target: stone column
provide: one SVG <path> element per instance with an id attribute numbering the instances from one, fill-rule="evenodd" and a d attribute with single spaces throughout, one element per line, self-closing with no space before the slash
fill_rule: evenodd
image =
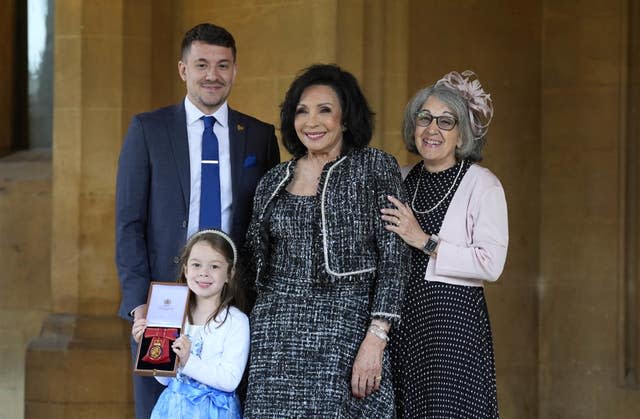
<path id="1" fill-rule="evenodd" d="M 114 184 L 119 148 L 131 114 L 148 108 L 151 95 L 151 44 L 152 40 L 151 1 L 106 0 L 87 2 L 79 0 L 57 0 L 55 6 L 55 80 L 53 154 L 51 265 L 51 284 L 52 312 L 45 321 L 40 336 L 28 346 L 26 360 L 26 418 L 125 418 L 133 416 L 130 376 L 129 325 L 116 316 L 119 293 L 114 261 Z M 167 1 L 155 5 L 157 10 L 171 5 Z"/>

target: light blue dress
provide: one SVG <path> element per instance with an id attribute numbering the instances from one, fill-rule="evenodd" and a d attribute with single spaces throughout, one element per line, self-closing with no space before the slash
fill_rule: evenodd
<path id="1" fill-rule="evenodd" d="M 241 410 L 239 400 L 235 392 L 225 392 L 202 383 L 178 371 L 177 376 L 170 379 L 167 387 L 160 396 L 152 412 L 151 419 L 177 419 L 181 418 L 198 419 L 241 419 Z M 192 343 L 191 348 L 191 356 L 201 357 L 203 346 L 207 344 L 206 340 L 214 337 L 201 332 L 204 326 L 187 325 L 185 331 Z"/>

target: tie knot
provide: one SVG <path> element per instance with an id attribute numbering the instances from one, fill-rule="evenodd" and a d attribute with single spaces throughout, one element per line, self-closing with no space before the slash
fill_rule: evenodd
<path id="1" fill-rule="evenodd" d="M 204 116 L 200 119 L 203 119 L 205 128 L 208 129 L 213 127 L 216 121 L 214 116 Z"/>

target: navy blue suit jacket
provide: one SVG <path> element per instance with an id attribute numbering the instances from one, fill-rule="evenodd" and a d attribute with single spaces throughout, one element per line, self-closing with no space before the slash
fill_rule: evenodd
<path id="1" fill-rule="evenodd" d="M 119 311 L 120 316 L 129 319 L 131 310 L 146 302 L 150 281 L 174 281 L 178 273 L 178 260 L 180 252 L 186 241 L 190 194 L 190 167 L 185 108 L 181 104 L 134 116 L 123 144 L 119 160 L 116 187 L 116 261 L 121 287 L 122 299 Z M 242 113 L 229 109 L 229 129 L 233 200 L 231 236 L 240 248 L 244 242 L 247 228 L 250 221 L 255 189 L 263 174 L 278 163 L 280 158 L 274 127 Z"/>

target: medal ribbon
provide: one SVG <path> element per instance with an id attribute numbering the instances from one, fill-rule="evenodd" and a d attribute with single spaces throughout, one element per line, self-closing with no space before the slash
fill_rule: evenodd
<path id="1" fill-rule="evenodd" d="M 169 342 L 175 340 L 178 335 L 178 329 L 172 328 L 146 328 L 144 335 L 145 338 L 152 338 L 146 354 L 142 359 L 142 361 L 153 364 L 160 364 L 170 362 Z"/>

